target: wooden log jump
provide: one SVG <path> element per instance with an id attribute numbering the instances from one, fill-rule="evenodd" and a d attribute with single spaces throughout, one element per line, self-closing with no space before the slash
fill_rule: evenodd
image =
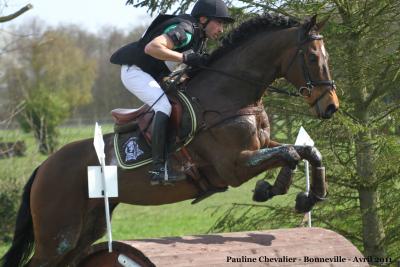
<path id="1" fill-rule="evenodd" d="M 114 242 L 114 253 L 108 253 L 106 243 L 97 244 L 84 256 L 79 266 L 85 267 L 118 266 L 172 266 L 176 267 L 213 266 L 311 266 L 317 267 L 340 266 L 358 266 L 363 267 L 369 266 L 366 260 L 356 247 L 342 236 L 332 231 L 320 228 L 295 228 L 273 230 L 201 235 L 181 237 L 172 237 Z M 130 259 L 121 258 L 121 254 Z"/>

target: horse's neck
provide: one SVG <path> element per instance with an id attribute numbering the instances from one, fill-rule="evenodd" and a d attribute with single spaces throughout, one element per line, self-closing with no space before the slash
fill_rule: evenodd
<path id="1" fill-rule="evenodd" d="M 253 104 L 261 98 L 267 86 L 273 82 L 279 74 L 281 65 L 282 55 L 295 45 L 297 36 L 292 29 L 286 29 L 268 33 L 261 33 L 229 52 L 213 63 L 210 67 L 230 74 L 238 78 L 233 78 L 223 74 L 211 71 L 203 71 L 194 78 L 189 89 L 189 93 L 199 99 L 205 105 L 209 108 L 214 110 L 225 109 L 238 109 L 245 106 Z"/>

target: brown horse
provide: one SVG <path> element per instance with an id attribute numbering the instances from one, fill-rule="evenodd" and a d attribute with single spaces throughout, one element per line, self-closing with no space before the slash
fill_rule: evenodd
<path id="1" fill-rule="evenodd" d="M 311 195 L 299 195 L 296 206 L 299 211 L 309 211 L 316 202 L 324 199 L 326 192 L 324 170 L 318 150 L 313 147 L 282 145 L 271 140 L 267 115 L 263 108 L 257 112 L 239 112 L 247 107 L 260 107 L 261 99 L 266 89 L 276 78 L 283 77 L 297 87 L 317 118 L 330 118 L 338 108 L 338 99 L 330 75 L 322 37 L 319 32 L 323 23 L 317 24 L 315 16 L 303 23 L 277 16 L 266 15 L 249 20 L 240 25 L 211 56 L 209 68 L 201 71 L 191 79 L 187 86 L 186 94 L 198 102 L 204 111 L 198 116 L 206 127 L 196 135 L 187 148 L 201 175 L 207 178 L 214 188 L 237 187 L 251 178 L 271 168 L 283 167 L 274 185 L 264 184 L 258 187 L 254 199 L 265 200 L 275 195 L 286 193 L 292 178 L 292 171 L 301 158 L 309 160 L 312 167 Z M 3 266 L 63 266 L 74 265 L 77 257 L 105 233 L 104 204 L 102 199 L 88 199 L 87 176 L 87 165 L 98 165 L 92 138 L 66 145 L 52 155 L 35 170 L 25 187 L 19 212 L 12 246 L 2 259 Z M 149 166 L 146 165 L 130 171 L 119 169 L 119 197 L 110 199 L 111 211 L 120 203 L 143 205 L 158 205 L 198 198 L 200 191 L 189 179 L 178 182 L 173 186 L 151 186 L 148 174 Z M 114 165 L 116 161 L 113 148 L 113 134 L 104 135 L 108 165 Z M 224 114 L 237 114 L 227 118 Z M 33 256 L 29 259 L 33 249 Z"/>

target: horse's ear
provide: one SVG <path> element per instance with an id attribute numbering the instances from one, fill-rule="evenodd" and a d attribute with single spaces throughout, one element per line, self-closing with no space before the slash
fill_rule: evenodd
<path id="1" fill-rule="evenodd" d="M 325 18 L 321 21 L 316 24 L 317 31 L 320 32 L 322 31 L 327 21 L 329 20 L 330 16 L 329 16 Z"/>
<path id="2" fill-rule="evenodd" d="M 304 28 L 306 33 L 310 32 L 313 27 L 316 26 L 317 16 L 317 14 L 315 14 L 315 15 L 308 19 L 304 25 Z"/>

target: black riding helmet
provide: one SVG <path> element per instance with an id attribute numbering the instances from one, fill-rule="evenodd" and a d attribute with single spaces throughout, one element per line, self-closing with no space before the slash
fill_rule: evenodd
<path id="1" fill-rule="evenodd" d="M 234 22 L 234 20 L 229 14 L 227 6 L 222 0 L 198 0 L 193 9 L 191 13 L 192 17 L 198 18 L 202 16 L 207 17 L 212 19 L 213 18 L 219 19 L 226 23 L 230 23 Z"/>

